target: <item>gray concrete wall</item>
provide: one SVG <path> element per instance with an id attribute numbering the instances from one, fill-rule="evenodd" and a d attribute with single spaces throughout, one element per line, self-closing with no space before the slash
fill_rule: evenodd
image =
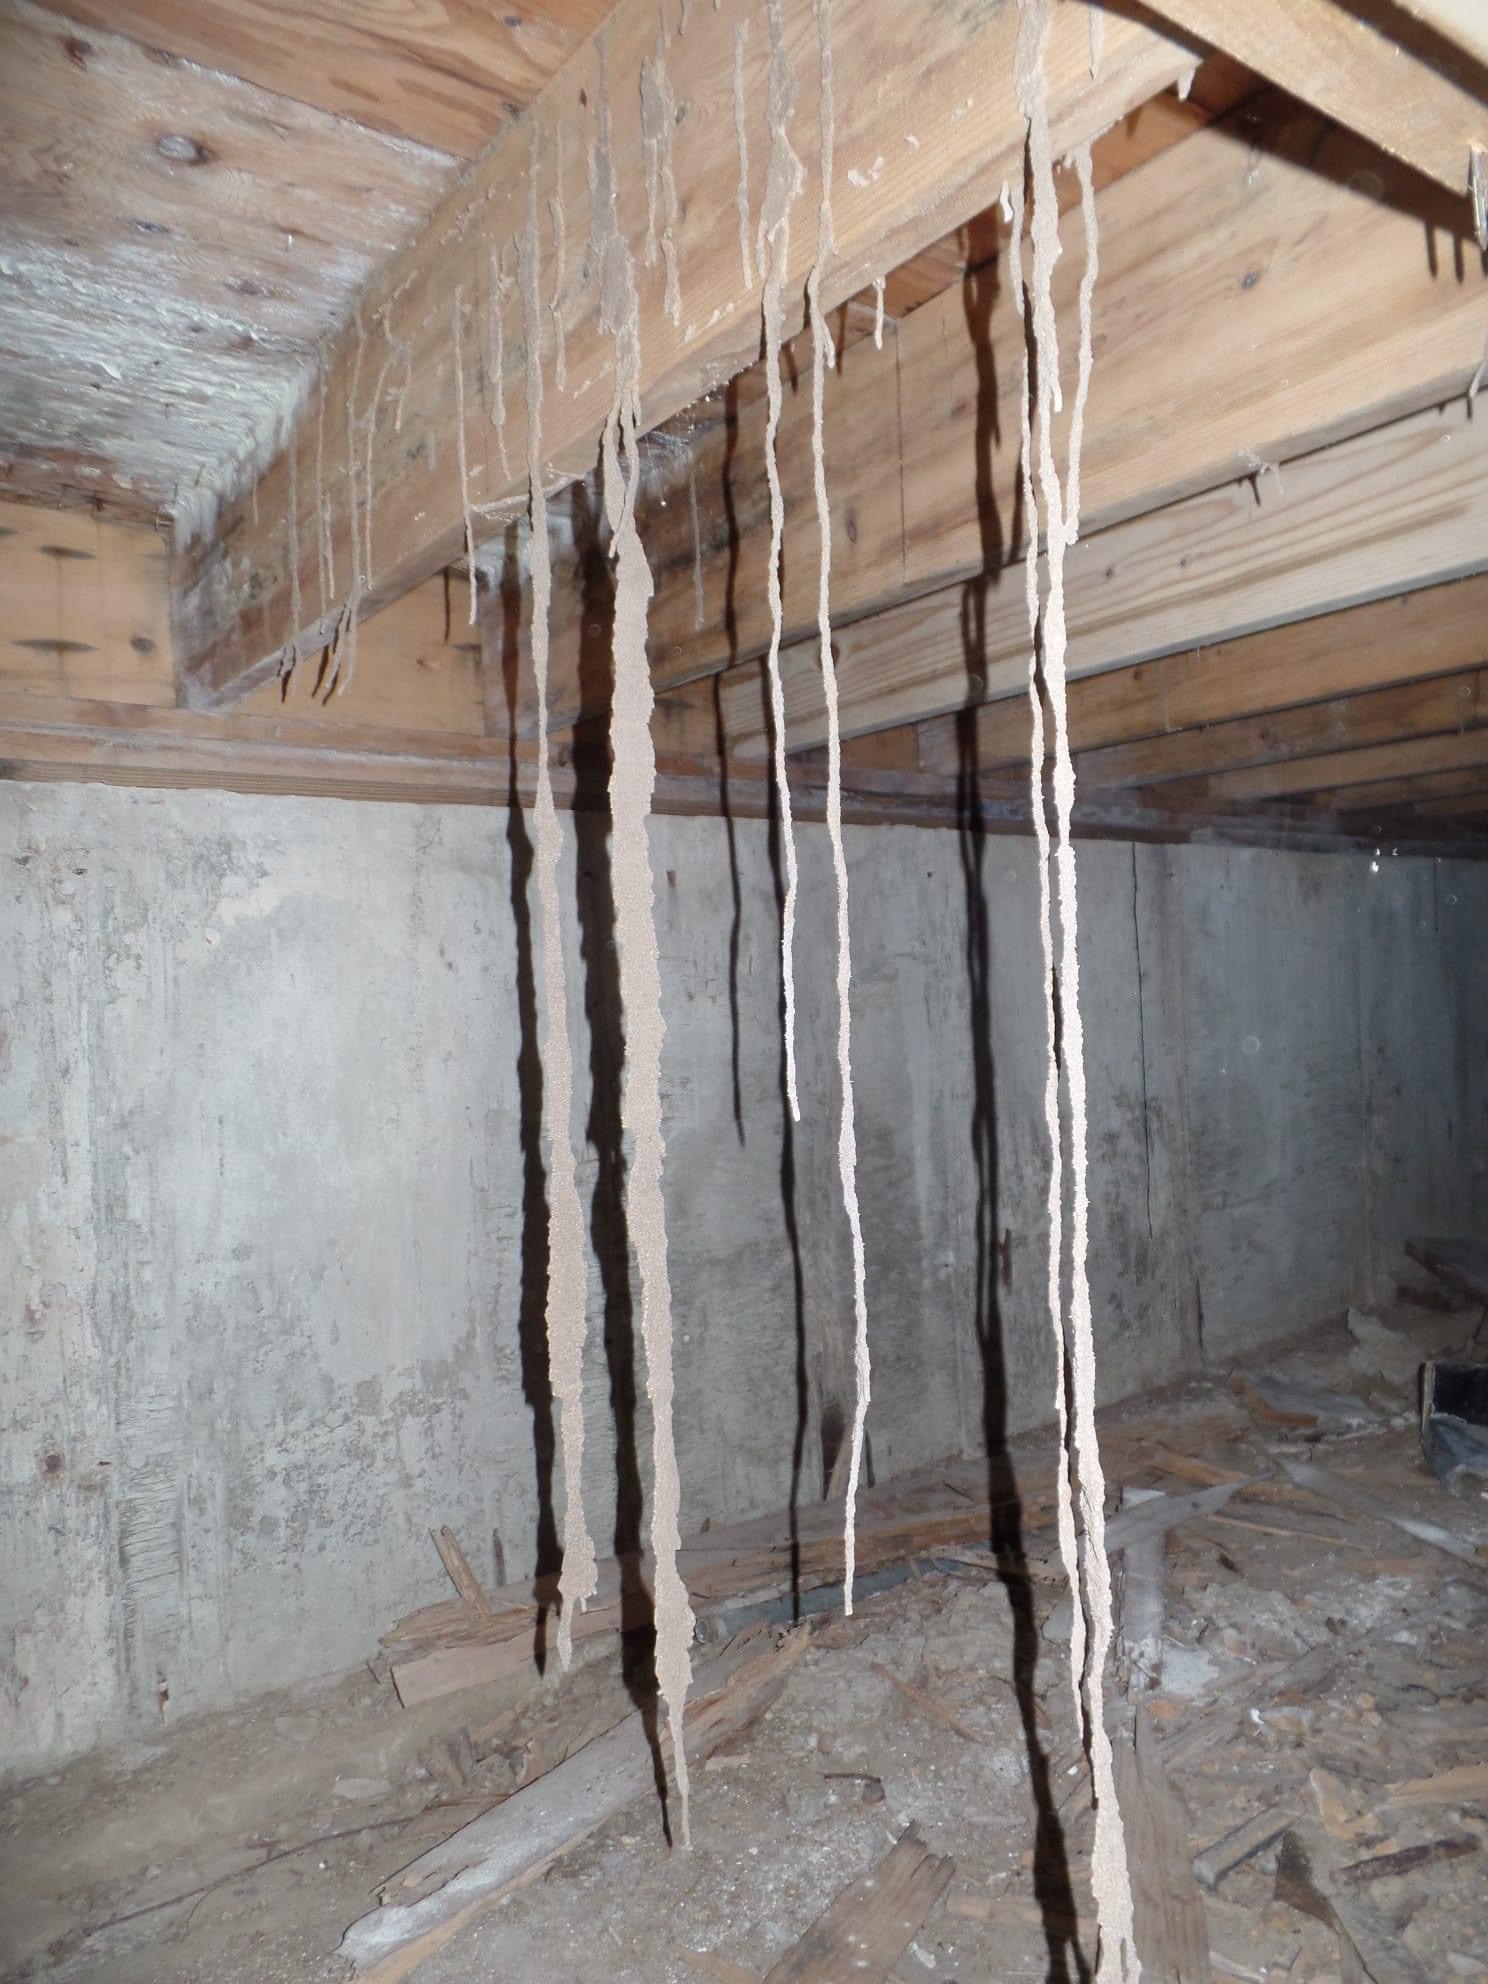
<path id="1" fill-rule="evenodd" d="M 517 1575 L 540 1549 L 541 1355 L 541 1186 L 530 947 L 518 917 L 522 824 L 500 813 L 82 787 L 0 787 L 3 1278 L 3 1560 L 0 1564 L 0 1759 L 28 1768 L 185 1712 L 358 1661 L 392 1619 L 443 1590 L 427 1527 L 449 1521 L 489 1575 L 495 1530 Z M 1096 1305 L 1107 1397 L 1291 1330 L 1370 1292 L 1408 1228 L 1482 1225 L 1488 1085 L 1488 868 L 1103 844 L 1082 849 Z M 1043 1304 L 1042 1028 L 1031 847 L 906 829 L 853 831 L 857 1091 L 876 1376 L 871 1455 L 884 1474 L 1045 1418 L 1051 1382 Z M 801 1013 L 803 1121 L 787 1144 L 781 1107 L 776 898 L 765 826 L 705 820 L 653 826 L 667 1014 L 668 1181 L 678 1350 L 677 1424 L 688 1522 L 758 1513 L 819 1490 L 818 1386 L 833 1383 L 851 1314 L 836 1164 L 829 867 L 820 830 L 802 834 Z M 586 1498 L 603 1549 L 633 1521 L 649 1442 L 642 1387 L 628 1445 L 613 1434 L 632 1370 L 611 1030 L 585 1019 L 606 1010 L 614 956 L 604 909 L 602 834 L 591 820 L 568 850 L 569 950 L 582 1194 L 594 1213 Z"/>

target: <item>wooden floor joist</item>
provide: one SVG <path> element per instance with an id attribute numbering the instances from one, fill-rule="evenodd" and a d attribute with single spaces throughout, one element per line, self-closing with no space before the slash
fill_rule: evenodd
<path id="1" fill-rule="evenodd" d="M 1488 103 L 1414 52 L 1395 22 L 1386 34 L 1340 0 L 1180 0 L 1155 0 L 1155 10 L 1180 30 L 1225 51 L 1465 199 L 1470 146 L 1488 144 Z"/>
<path id="2" fill-rule="evenodd" d="M 466 532 L 454 421 L 467 406 L 468 505 L 484 525 L 520 505 L 525 444 L 520 311 L 491 259 L 516 240 L 526 212 L 528 170 L 537 173 L 537 211 L 562 221 L 559 253 L 545 240 L 540 286 L 562 324 L 567 365 L 544 383 L 544 453 L 560 483 L 590 470 L 614 386 L 591 243 L 591 172 L 609 168 L 618 191 L 620 231 L 637 247 L 648 239 L 647 193 L 661 145 L 681 202 L 649 225 L 662 250 L 641 281 L 639 336 L 646 426 L 671 416 L 754 357 L 759 335 L 759 274 L 744 282 L 737 233 L 718 219 L 734 212 L 740 165 L 732 143 L 736 28 L 745 30 L 738 116 L 754 140 L 756 203 L 765 144 L 771 32 L 745 0 L 699 8 L 683 34 L 661 0 L 620 0 L 601 31 L 573 56 L 518 124 L 494 139 L 423 230 L 371 285 L 292 423 L 287 443 L 217 516 L 196 522 L 178 565 L 177 666 L 188 701 L 207 708 L 256 685 L 289 640 L 322 641 L 359 577 L 367 614 L 452 560 Z M 948 7 L 939 0 L 838 0 L 831 13 L 836 77 L 836 170 L 831 191 L 836 253 L 821 283 L 827 308 L 992 203 L 1021 160 L 1023 129 L 1012 82 L 1017 6 Z M 1048 60 L 1055 135 L 1061 150 L 1091 136 L 1176 79 L 1188 66 L 1187 50 L 1158 31 L 1113 15 L 1108 21 L 1099 78 L 1090 77 L 1088 9 L 1072 0 L 1059 8 Z M 796 73 L 790 140 L 809 173 L 815 169 L 818 123 L 813 0 L 778 0 L 769 16 Z M 798 326 L 801 288 L 816 243 L 805 225 L 792 231 L 786 286 Z M 326 505 L 335 584 L 321 597 L 318 507 Z M 502 313 L 503 381 L 489 377 L 487 318 Z M 661 133 L 643 130 L 643 106 L 660 86 L 673 111 Z M 600 96 L 608 98 L 612 156 L 593 160 Z M 452 323 L 464 316 L 463 391 L 454 391 Z M 290 451 L 303 521 L 290 527 Z M 291 564 L 297 565 L 302 626 L 293 626 Z"/>
<path id="3" fill-rule="evenodd" d="M 1334 753 L 1479 729 L 1488 722 L 1488 670 L 1481 669 L 1359 695 L 1306 704 L 1298 708 L 1092 750 L 1077 755 L 1076 774 L 1087 787 L 1106 791 L 1168 780 L 1277 764 Z"/>
<path id="4" fill-rule="evenodd" d="M 1454 807 L 1459 801 L 1481 799 L 1488 805 L 1488 767 L 1471 766 L 1464 769 L 1425 773 L 1414 777 L 1389 778 L 1350 788 L 1342 794 L 1328 793 L 1324 802 L 1329 808 L 1344 807 L 1351 819 L 1370 813 L 1396 812 L 1407 807 L 1420 809 L 1425 817 L 1434 817 L 1432 809 L 1439 805 Z"/>
<path id="5" fill-rule="evenodd" d="M 1291 462 L 1283 473 L 1239 482 L 1082 538 L 1066 564 L 1072 679 L 1488 570 L 1488 426 L 1459 401 Z M 839 629 L 836 641 L 844 734 L 862 734 L 1020 691 L 1027 674 L 1027 632 L 1020 570 L 1010 567 L 981 600 L 953 587 Z M 807 643 L 783 655 L 789 739 L 795 748 L 820 743 L 826 728 L 816 658 Z M 731 749 L 745 756 L 762 752 L 765 727 L 751 670 L 727 679 L 723 703 Z"/>
<path id="6" fill-rule="evenodd" d="M 1488 574 L 1427 588 L 1092 676 L 1070 685 L 1071 746 L 1079 753 L 1267 715 L 1324 699 L 1343 698 L 1468 670 L 1488 662 Z M 913 763 L 926 771 L 958 772 L 967 763 L 986 770 L 1027 763 L 1031 723 L 1026 698 L 1018 694 L 977 708 L 968 741 L 964 715 L 931 719 L 905 732 L 876 733 L 882 739 L 912 738 L 918 742 Z"/>
<path id="7" fill-rule="evenodd" d="M 1297 456 L 1463 394 L 1482 358 L 1488 275 L 1451 229 L 1454 203 L 1359 140 L 1273 95 L 1191 135 L 1098 196 L 1104 252 L 1095 298 L 1096 361 L 1085 437 L 1082 514 L 1087 532 L 1256 472 Z M 833 612 L 844 641 L 848 623 L 1021 556 L 1017 455 L 1021 332 L 1005 279 L 996 264 L 910 315 L 876 352 L 870 340 L 851 346 L 829 384 L 825 420 L 834 517 Z M 641 523 L 658 586 L 651 617 L 653 671 L 659 688 L 677 684 L 761 652 L 767 638 L 761 408 L 746 397 L 663 475 Z M 789 398 L 781 438 L 781 473 L 794 547 L 783 574 L 788 635 L 809 637 L 802 661 L 812 667 L 814 532 L 804 388 Z M 583 601 L 571 595 L 554 622 L 555 723 L 582 707 L 578 663 Z M 1075 230 L 1055 273 L 1056 299 L 1073 365 L 1073 314 L 1084 255 Z M 1021 626 L 1021 579 L 1005 582 Z M 1153 380 L 1162 379 L 1162 415 L 1153 419 Z M 695 485 L 700 521 L 695 545 L 689 508 Z"/>
<path id="8" fill-rule="evenodd" d="M 1327 793 L 1335 807 L 1348 810 L 1358 801 L 1349 797 L 1348 788 L 1370 786 L 1380 781 L 1408 779 L 1417 775 L 1488 767 L 1488 731 L 1477 730 L 1381 744 L 1357 750 L 1345 750 L 1274 764 L 1266 764 L 1189 780 L 1177 780 L 1150 789 L 1147 795 L 1153 802 L 1178 808 L 1250 801 L 1270 801 Z"/>

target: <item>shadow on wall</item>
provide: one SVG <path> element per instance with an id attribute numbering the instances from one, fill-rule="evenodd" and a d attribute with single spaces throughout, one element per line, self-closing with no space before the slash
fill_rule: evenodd
<path id="1" fill-rule="evenodd" d="M 1022 585 L 1021 570 L 1006 563 L 1022 537 L 1022 516 L 997 514 L 993 449 L 1018 443 L 1003 436 L 989 326 L 1004 271 L 990 233 L 971 255 L 985 263 L 966 283 L 967 328 L 978 355 L 977 488 L 982 537 L 981 571 L 966 586 L 961 617 L 969 703 L 959 723 L 958 815 L 974 1089 L 969 1135 L 974 1181 L 974 1324 L 982 1371 L 982 1434 L 987 1455 L 991 1532 L 1014 1624 L 1014 1681 L 1039 1819 L 1033 1875 L 1046 1926 L 1049 1984 L 1071 1984 L 1090 1975 L 1070 1927 L 1076 1916 L 1067 1849 L 1037 1718 L 1038 1633 L 1032 1605 L 1020 1487 L 1008 1446 L 1009 1364 L 1001 1306 L 1012 1240 L 1000 1226 L 996 1072 L 992 1041 L 992 936 L 984 866 L 986 848 L 974 710 L 983 682 L 984 630 L 990 589 L 1001 582 Z M 651 1596 L 644 1581 L 645 1495 L 638 1435 L 637 1321 L 630 1279 L 622 1115 L 626 1042 L 619 986 L 611 857 L 609 709 L 613 684 L 613 591 L 606 533 L 591 483 L 573 487 L 573 522 L 581 590 L 580 690 L 587 717 L 574 731 L 576 901 L 589 1053 L 588 1143 L 594 1163 L 589 1236 L 599 1275 L 616 1464 L 611 1550 L 620 1564 L 627 1686 L 648 1720 L 661 1799 L 666 1793 L 656 1736 Z M 555 1509 L 555 1415 L 545 1327 L 549 1219 L 542 1138 L 543 1083 L 530 890 L 533 851 L 518 789 L 515 746 L 508 770 L 512 905 L 517 935 L 520 1125 L 524 1183 L 520 1318 L 522 1383 L 532 1417 L 538 1512 L 534 1556 L 538 1578 L 559 1570 L 562 1555 Z M 794 1400 L 789 1432 L 791 1535 L 802 1503 L 839 1488 L 847 1415 L 848 1360 L 824 1316 L 818 1345 L 810 1341 L 797 1184 L 797 1139 L 786 1099 L 783 1024 L 778 1028 L 779 1192 L 783 1240 L 791 1261 Z M 745 1135 L 740 1059 L 739 974 L 743 904 L 727 770 L 719 788 L 731 877 L 729 980 L 733 1129 L 742 1145 Z M 738 659 L 736 596 L 742 546 L 733 478 L 739 409 L 736 386 L 724 403 L 728 430 L 721 497 L 728 530 L 725 617 L 731 661 Z M 522 595 L 515 557 L 508 556 L 502 598 L 508 713 L 513 720 Z M 779 790 L 771 777 L 767 841 L 778 934 L 784 911 L 784 851 Z M 540 1611 L 534 1655 L 545 1666 L 551 1621 Z M 814 1394 L 820 1469 L 808 1468 Z M 784 981 L 777 961 L 776 1012 L 783 1023 Z M 759 677 L 768 731 L 771 715 L 763 666 Z M 714 704 L 721 758 L 722 705 Z"/>

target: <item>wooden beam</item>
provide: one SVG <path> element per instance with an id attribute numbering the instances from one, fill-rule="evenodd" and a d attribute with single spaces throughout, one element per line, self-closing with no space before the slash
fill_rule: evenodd
<path id="1" fill-rule="evenodd" d="M 1465 769 L 1426 773 L 1415 777 L 1394 777 L 1350 788 L 1341 798 L 1329 793 L 1326 804 L 1330 812 L 1344 807 L 1351 818 L 1367 812 L 1383 812 L 1405 805 L 1475 794 L 1488 787 L 1488 772 L 1474 765 Z"/>
<path id="2" fill-rule="evenodd" d="M 336 727 L 371 726 L 410 733 L 431 732 L 483 735 L 487 730 L 480 641 L 466 621 L 464 584 L 442 575 L 413 589 L 375 618 L 360 634 L 355 676 L 327 697 L 332 667 L 328 657 L 310 656 L 287 683 L 269 680 L 236 706 L 242 713 L 284 717 Z"/>
<path id="3" fill-rule="evenodd" d="M 320 339 L 345 319 L 363 282 L 432 210 L 456 176 L 453 161 L 196 65 L 167 59 L 118 33 L 94 32 L 26 0 L 0 0 L 0 225 L 4 264 L 0 292 L 0 490 L 86 500 L 153 521 L 192 501 L 198 488 L 221 488 L 233 464 L 268 441 L 294 400 Z M 288 56 L 319 8 L 280 8 L 279 42 Z"/>
<path id="4" fill-rule="evenodd" d="M 563 337 L 563 378 L 546 350 L 542 452 L 557 482 L 588 472 L 613 395 L 613 341 L 601 324 L 599 255 L 609 222 L 590 186 L 616 188 L 616 223 L 636 262 L 645 426 L 655 426 L 748 362 L 759 347 L 760 271 L 746 282 L 733 215 L 741 176 L 732 128 L 737 29 L 743 36 L 739 113 L 749 140 L 753 226 L 768 150 L 767 85 L 772 35 L 752 0 L 719 0 L 674 35 L 675 9 L 656 0 L 621 0 L 601 32 L 573 56 L 523 119 L 484 151 L 431 221 L 370 286 L 293 423 L 286 445 L 215 519 L 188 521 L 178 579 L 177 660 L 187 701 L 208 708 L 263 680 L 287 641 L 318 645 L 336 622 L 352 584 L 354 544 L 368 554 L 361 609 L 368 614 L 453 559 L 465 534 L 456 419 L 464 402 L 469 508 L 484 524 L 520 503 L 526 447 L 522 319 L 515 284 L 492 297 L 492 256 L 513 245 L 525 225 L 531 172 L 542 222 L 540 290 Z M 1011 0 L 969 8 L 940 0 L 837 0 L 831 12 L 835 68 L 834 256 L 821 285 L 828 308 L 992 202 L 1021 165 L 1023 134 L 1012 73 L 1019 12 Z M 1064 152 L 1173 81 L 1191 59 L 1179 44 L 1141 24 L 1110 18 L 1099 80 L 1090 79 L 1088 7 L 1070 0 L 1056 11 L 1046 62 L 1056 146 Z M 787 134 L 813 188 L 819 144 L 814 0 L 772 0 L 770 13 L 797 95 Z M 808 190 L 790 235 L 785 289 L 795 328 L 815 240 Z M 645 264 L 646 192 L 664 160 L 679 195 L 675 215 L 652 214 L 653 267 Z M 500 311 L 503 357 L 499 403 L 488 372 L 488 318 Z M 318 516 L 325 505 L 335 582 L 321 591 Z M 643 131 L 642 96 L 665 121 L 661 136 Z M 292 626 L 290 564 L 298 566 L 301 625 Z M 462 380 L 455 380 L 453 326 L 463 319 Z M 667 310 L 667 270 L 674 272 L 678 307 Z M 290 515 L 291 454 L 300 508 Z"/>
<path id="5" fill-rule="evenodd" d="M 315 7 L 295 9 L 292 26 L 282 0 L 58 0 L 58 13 L 118 34 L 394 136 L 471 158 L 534 98 L 607 11 L 605 0 L 545 0 L 519 9 L 494 8 L 477 0 L 445 0 L 436 8 L 368 8 L 363 0 L 319 0 Z"/>
<path id="6" fill-rule="evenodd" d="M 1470 60 L 1488 68 L 1488 17 L 1479 0 L 1400 0 L 1400 4 L 1426 27 L 1463 53 Z"/>
<path id="7" fill-rule="evenodd" d="M 1070 671 L 1077 678 L 1488 569 L 1488 425 L 1457 402 L 1303 458 L 1278 475 L 1230 485 L 1081 539 L 1065 561 Z M 844 734 L 855 735 L 1019 691 L 1026 681 L 1028 642 L 1021 570 L 1009 567 L 981 597 L 961 586 L 918 599 L 841 629 L 836 642 Z M 815 649 L 808 641 L 783 654 L 788 737 L 795 748 L 823 741 L 825 716 Z M 756 685 L 740 670 L 727 684 L 724 703 L 730 749 L 745 756 L 765 753 L 765 725 Z"/>
<path id="8" fill-rule="evenodd" d="M 1479 97 L 1413 54 L 1397 35 L 1382 30 L 1331 0 L 1155 0 L 1156 10 L 1181 31 L 1234 57 L 1455 193 L 1467 196 L 1470 147 L 1488 144 L 1488 107 Z"/>
<path id="9" fill-rule="evenodd" d="M 175 700 L 168 609 L 168 552 L 165 540 L 154 530 L 102 521 L 97 516 L 0 501 L 0 680 L 9 687 L 50 696 L 78 696 L 171 705 Z"/>
<path id="10" fill-rule="evenodd" d="M 1474 792 L 1411 802 L 1411 813 L 1415 819 L 1432 821 L 1445 819 L 1466 820 L 1488 815 L 1488 785 L 1482 785 Z"/>
<path id="11" fill-rule="evenodd" d="M 1349 134 L 1273 97 L 1185 140 L 1101 193 L 1102 267 L 1095 295 L 1096 359 L 1084 450 L 1084 519 L 1089 532 L 1462 394 L 1482 358 L 1488 283 L 1478 257 L 1452 230 L 1453 202 Z M 911 315 L 877 352 L 869 341 L 852 345 L 829 382 L 826 424 L 833 527 L 833 617 L 840 626 L 910 596 L 991 572 L 990 591 L 1020 594 L 1021 576 L 994 576 L 1022 552 L 1017 450 L 1022 335 L 1005 275 L 995 265 Z M 656 465 L 656 488 L 641 521 L 658 588 L 650 619 L 656 684 L 675 685 L 761 652 L 768 638 L 763 420 L 754 375 L 745 375 L 725 408 L 702 408 L 699 428 Z M 789 394 L 779 458 L 790 533 L 784 578 L 787 636 L 807 636 L 814 623 L 814 528 L 805 381 Z M 584 706 L 577 657 L 586 621 L 581 587 L 555 609 L 554 708 L 565 721 Z M 1065 366 L 1075 366 L 1075 302 L 1085 257 L 1077 229 L 1069 229 L 1055 280 Z M 1163 418 L 1153 420 L 1155 381 L 1162 381 Z"/>
<path id="12" fill-rule="evenodd" d="M 1089 788 L 1112 790 L 1198 775 L 1278 763 L 1479 728 L 1488 722 L 1488 670 L 1480 670 L 1310 704 L 1294 709 L 1078 753 L 1076 774 Z"/>
<path id="13" fill-rule="evenodd" d="M 340 725 L 298 718 L 209 713 L 0 692 L 0 780 L 103 783 L 152 789 L 205 789 L 430 805 L 530 806 L 535 780 L 534 746 L 525 741 Z M 1315 852 L 1356 851 L 1365 843 L 1324 816 L 1302 818 L 1239 808 L 1181 813 L 1130 796 L 1089 794 L 1076 806 L 1077 837 L 1165 843 L 1199 840 Z M 843 817 L 854 824 L 952 828 L 996 835 L 1024 835 L 1032 831 L 1025 796 L 984 796 L 971 811 L 955 779 L 871 768 L 845 770 Z M 770 818 L 773 799 L 765 766 L 659 754 L 654 810 L 660 814 Z M 608 757 L 555 747 L 554 796 L 566 808 L 603 811 L 607 805 Z M 825 816 L 825 778 L 821 767 L 794 767 L 791 792 L 798 822 L 818 822 Z M 1432 853 L 1462 852 L 1448 836 L 1433 844 Z"/>
<path id="14" fill-rule="evenodd" d="M 1275 800 L 1327 793 L 1335 808 L 1355 809 L 1345 788 L 1371 785 L 1378 781 L 1488 766 L 1488 732 L 1480 729 L 1332 753 L 1164 784 L 1147 795 L 1153 802 L 1181 810 L 1260 800 Z"/>
<path id="15" fill-rule="evenodd" d="M 1176 733 L 1339 697 L 1462 671 L 1488 659 L 1488 581 L 1488 574 L 1381 600 L 1078 680 L 1069 686 L 1070 742 L 1076 753 Z M 1031 722 L 1026 695 L 1020 694 L 978 707 L 967 746 L 964 715 L 933 718 L 913 728 L 922 769 L 954 773 L 967 755 L 982 770 L 1028 763 Z M 905 733 L 890 730 L 877 735 L 896 739 Z"/>

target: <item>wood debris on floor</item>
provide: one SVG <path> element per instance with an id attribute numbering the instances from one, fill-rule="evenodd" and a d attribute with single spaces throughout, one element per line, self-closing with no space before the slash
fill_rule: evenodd
<path id="1" fill-rule="evenodd" d="M 532 1663 L 542 1593 L 509 1584 L 433 1607 L 445 1651 L 520 1647 L 526 1671 L 407 1710 L 365 1692 L 366 1772 L 299 1782 L 291 1807 L 211 1827 L 183 1774 L 213 1770 L 218 1718 L 168 1736 L 150 1773 L 79 1765 L 15 1799 L 5 1821 L 10 1882 L 50 1931 L 7 1953 L 7 1977 L 70 1984 L 339 1984 L 357 1976 L 454 1984 L 479 1974 L 609 1984 L 876 1977 L 894 1984 L 1082 1976 L 1093 1965 L 1092 1798 L 1065 1675 L 1066 1592 L 1048 1570 L 1053 1515 L 1046 1493 L 1029 1492 L 1017 1561 L 989 1552 L 986 1469 L 960 1462 L 866 1495 L 860 1539 L 879 1589 L 847 1620 L 829 1604 L 794 1633 L 780 1623 L 782 1525 L 772 1520 L 703 1532 L 683 1559 L 701 1613 L 735 1644 L 700 1659 L 688 1744 L 698 1730 L 692 1850 L 666 1844 L 643 1688 L 623 1680 L 614 1633 L 626 1620 L 617 1573 L 573 1673 L 539 1679 Z M 1109 1716 L 1136 1883 L 1139 1946 L 1151 1981 L 1488 1980 L 1488 1506 L 1480 1493 L 1449 1495 L 1426 1466 L 1406 1359 L 1343 1322 L 1232 1389 L 1218 1373 L 1103 1414 L 1114 1558 L 1125 1601 Z M 1374 1319 L 1409 1347 L 1411 1364 L 1459 1352 L 1477 1317 L 1402 1309 Z M 826 1504 L 799 1524 L 807 1597 L 827 1597 L 838 1515 Z M 1053 1443 L 1036 1437 L 1018 1447 L 1019 1478 L 1047 1484 Z M 1311 1423 L 1275 1416 L 1281 1398 L 1312 1400 Z M 67 1853 L 26 1858 L 25 1839 L 61 1839 Z M 457 1592 L 466 1584 L 463 1553 L 441 1536 Z M 420 1733 L 393 1761 L 392 1736 L 404 1724 Z M 303 1737 L 306 1710 L 275 1718 Z"/>

